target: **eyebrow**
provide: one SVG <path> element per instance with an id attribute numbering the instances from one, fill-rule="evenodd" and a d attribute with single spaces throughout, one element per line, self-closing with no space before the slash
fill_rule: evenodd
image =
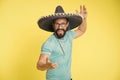
<path id="1" fill-rule="evenodd" d="M 54 23 L 56 23 L 54 22 L 58 19 L 66 19 L 66 23 L 70 22 L 69 21 L 68 18 L 59 18 L 55 19 L 51 22 Z"/>
<path id="2" fill-rule="evenodd" d="M 66 24 L 68 22 L 61 22 L 63 23 L 55 22 L 56 23 L 60 24 L 65 23 Z"/>

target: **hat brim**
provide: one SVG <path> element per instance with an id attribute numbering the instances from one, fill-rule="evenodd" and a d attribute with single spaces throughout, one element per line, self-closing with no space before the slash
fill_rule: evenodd
<path id="1" fill-rule="evenodd" d="M 46 31 L 53 32 L 54 32 L 54 29 L 52 27 L 53 20 L 59 18 L 66 18 L 70 21 L 69 22 L 68 30 L 70 30 L 77 27 L 78 26 L 82 23 L 82 17 L 80 15 L 74 14 L 53 14 L 55 15 L 50 15 L 39 19 L 38 22 L 39 27 L 44 30 Z"/>

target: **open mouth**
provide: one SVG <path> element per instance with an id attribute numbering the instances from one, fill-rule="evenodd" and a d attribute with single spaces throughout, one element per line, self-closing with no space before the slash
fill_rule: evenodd
<path id="1" fill-rule="evenodd" d="M 63 34 L 64 32 L 64 30 L 58 30 L 57 33 L 59 34 Z"/>
<path id="2" fill-rule="evenodd" d="M 64 36 L 66 32 L 64 29 L 57 29 L 55 32 L 57 36 L 59 39 L 63 37 L 64 37 Z"/>

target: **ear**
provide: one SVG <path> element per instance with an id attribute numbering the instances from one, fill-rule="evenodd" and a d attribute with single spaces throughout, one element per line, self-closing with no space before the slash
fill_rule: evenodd
<path id="1" fill-rule="evenodd" d="M 66 26 L 67 26 L 67 29 L 65 30 L 69 30 L 70 26 L 69 28 L 69 21 Z"/>
<path id="2" fill-rule="evenodd" d="M 69 26 L 69 22 L 68 21 L 66 26 L 68 27 Z"/>

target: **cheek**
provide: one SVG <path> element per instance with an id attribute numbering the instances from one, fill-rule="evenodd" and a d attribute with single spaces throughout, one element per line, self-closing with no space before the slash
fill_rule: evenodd
<path id="1" fill-rule="evenodd" d="M 54 30 L 57 30 L 59 28 L 54 28 Z"/>
<path id="2" fill-rule="evenodd" d="M 56 30 L 57 30 L 57 27 L 53 26 L 53 29 Z"/>
<path id="3" fill-rule="evenodd" d="M 65 27 L 64 30 L 67 30 L 67 27 Z"/>

